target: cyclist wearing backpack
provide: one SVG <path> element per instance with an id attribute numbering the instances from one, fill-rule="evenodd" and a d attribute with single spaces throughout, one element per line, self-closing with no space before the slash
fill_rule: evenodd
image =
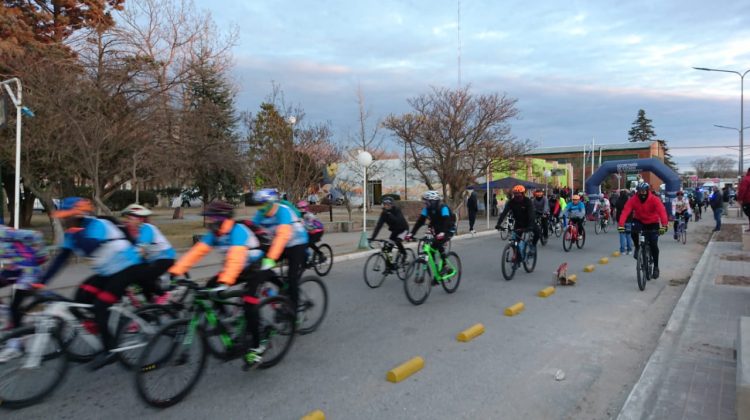
<path id="1" fill-rule="evenodd" d="M 431 190 L 424 193 L 422 197 L 425 206 L 411 231 L 405 238 L 407 241 L 411 241 L 416 233 L 425 223 L 427 219 L 431 220 L 429 226 L 435 235 L 434 247 L 439 251 L 441 258 L 445 258 L 445 253 L 444 244 L 452 237 L 455 232 L 455 225 L 453 215 L 449 207 L 445 204 L 441 202 L 441 196 L 437 191 Z"/>
<path id="2" fill-rule="evenodd" d="M 401 236 L 409 231 L 409 226 L 401 210 L 392 204 L 394 204 L 392 197 L 385 197 L 382 201 L 383 209 L 372 234 L 369 240 L 375 239 L 383 225 L 383 224 L 387 224 L 388 228 L 391 233 L 389 240 L 395 243 L 399 251 L 399 255 L 405 255 L 405 250 L 402 241 Z"/>
<path id="3" fill-rule="evenodd" d="M 309 211 L 309 203 L 304 200 L 298 202 L 296 206 L 300 211 L 303 222 L 308 234 L 308 246 L 317 254 L 321 257 L 324 261 L 326 257 L 319 249 L 315 243 L 320 242 L 324 233 L 324 225 L 320 220 L 316 218 L 314 214 Z"/>

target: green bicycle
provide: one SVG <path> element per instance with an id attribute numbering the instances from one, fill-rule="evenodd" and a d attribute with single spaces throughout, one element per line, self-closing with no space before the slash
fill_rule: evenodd
<path id="1" fill-rule="evenodd" d="M 166 324 L 153 336 L 141 354 L 136 373 L 136 386 L 139 396 L 148 404 L 155 407 L 169 407 L 182 400 L 192 389 L 201 377 L 205 367 L 207 352 L 221 360 L 228 361 L 242 357 L 247 350 L 246 322 L 242 308 L 243 290 L 219 290 L 202 288 L 192 281 L 180 280 L 178 284 L 188 287 L 190 295 L 186 300 L 186 317 Z M 296 328 L 295 313 L 289 300 L 285 297 L 278 295 L 261 300 L 258 307 L 261 341 L 266 347 L 260 369 L 269 368 L 280 362 L 289 350 L 293 342 Z M 217 305 L 230 309 L 234 316 L 223 316 Z"/>
<path id="2" fill-rule="evenodd" d="M 407 299 L 414 305 L 419 305 L 425 302 L 430 293 L 432 286 L 440 284 L 447 293 L 454 293 L 460 284 L 461 276 L 461 260 L 455 252 L 446 252 L 445 258 L 441 258 L 437 250 L 433 245 L 434 238 L 431 234 L 421 238 L 417 258 L 412 263 L 413 267 L 408 270 L 412 273 L 404 282 L 404 288 Z"/>

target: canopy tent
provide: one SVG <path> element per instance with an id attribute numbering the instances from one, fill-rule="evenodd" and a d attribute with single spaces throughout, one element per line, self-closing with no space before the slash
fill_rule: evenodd
<path id="1" fill-rule="evenodd" d="M 511 177 L 507 177 L 498 180 L 492 181 L 488 184 L 490 189 L 497 189 L 508 190 L 519 184 L 522 185 L 528 189 L 533 189 L 538 188 L 543 189 L 546 185 L 537 183 L 530 181 L 522 180 L 515 178 Z M 487 183 L 485 183 L 475 185 L 468 187 L 476 190 L 487 190 Z"/>

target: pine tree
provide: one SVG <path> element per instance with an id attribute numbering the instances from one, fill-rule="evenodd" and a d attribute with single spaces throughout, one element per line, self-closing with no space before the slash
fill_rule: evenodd
<path id="1" fill-rule="evenodd" d="M 639 109 L 637 117 L 633 123 L 628 133 L 628 138 L 630 142 L 637 142 L 658 141 L 664 149 L 664 162 L 668 167 L 677 172 L 678 168 L 672 157 L 666 144 L 666 140 L 658 139 L 652 125 L 652 120 L 647 118 L 643 109 Z"/>

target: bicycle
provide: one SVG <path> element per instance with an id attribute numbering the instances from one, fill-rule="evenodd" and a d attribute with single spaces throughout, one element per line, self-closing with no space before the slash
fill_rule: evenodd
<path id="1" fill-rule="evenodd" d="M 373 239 L 369 241 L 370 248 L 373 248 L 372 242 L 381 244 L 379 251 L 369 257 L 366 261 L 363 269 L 364 279 L 367 286 L 371 288 L 377 288 L 381 286 L 387 276 L 395 272 L 399 279 L 404 280 L 409 276 L 412 263 L 415 259 L 415 254 L 413 250 L 409 248 L 405 248 L 405 253 L 398 253 L 395 260 L 392 254 L 395 244 L 390 241 Z"/>
<path id="2" fill-rule="evenodd" d="M 504 240 L 508 239 L 508 232 L 513 230 L 515 225 L 515 222 L 513 216 L 512 218 L 512 213 L 509 213 L 507 217 L 501 226 L 500 235 L 501 239 Z"/>
<path id="3" fill-rule="evenodd" d="M 563 248 L 565 252 L 569 252 L 572 246 L 574 242 L 578 248 L 582 249 L 585 243 L 585 229 L 579 232 L 575 221 L 570 219 L 567 226 L 564 231 L 563 240 Z"/>
<path id="4" fill-rule="evenodd" d="M 678 222 L 675 232 L 676 238 L 674 239 L 684 244 L 682 245 L 686 244 L 687 236 L 687 230 L 686 228 L 687 224 L 684 217 L 680 216 Z"/>
<path id="5" fill-rule="evenodd" d="M 653 264 L 650 247 L 650 242 L 645 241 L 644 230 L 640 229 L 638 233 L 639 237 L 639 251 L 637 254 L 637 263 L 636 267 L 637 273 L 637 283 L 640 290 L 644 291 L 646 286 L 646 282 L 651 279 Z"/>
<path id="6" fill-rule="evenodd" d="M 296 309 L 296 315 L 297 323 L 296 330 L 299 334 L 304 335 L 314 332 L 321 324 L 327 312 L 328 302 L 328 295 L 326 286 L 320 278 L 313 276 L 304 276 L 299 279 L 298 286 L 298 306 Z M 289 299 L 287 277 L 282 275 L 278 275 L 273 277 L 267 282 L 260 286 L 260 297 L 272 297 L 280 294 Z"/>
<path id="7" fill-rule="evenodd" d="M 542 246 L 546 246 L 549 238 L 549 223 L 547 215 L 538 214 L 536 217 L 535 222 L 538 227 L 540 234 L 540 241 Z M 547 231 L 543 227 L 546 220 L 547 224 Z"/>
<path id="8" fill-rule="evenodd" d="M 550 227 L 550 232 L 551 230 L 558 239 L 561 235 L 563 230 L 562 226 L 562 222 L 561 222 L 559 217 L 554 217 L 552 221 L 552 223 Z"/>
<path id="9" fill-rule="evenodd" d="M 609 218 L 605 217 L 604 213 L 601 209 L 597 215 L 595 221 L 595 234 L 606 233 L 609 223 Z"/>
<path id="10" fill-rule="evenodd" d="M 510 235 L 509 243 L 505 247 L 502 254 L 501 267 L 502 274 L 506 281 L 511 280 L 514 276 L 517 269 L 522 265 L 527 273 L 533 272 L 537 262 L 537 252 L 536 248 L 529 239 L 529 234 L 533 234 L 528 230 L 521 232 L 521 230 L 514 230 Z"/>
<path id="11" fill-rule="evenodd" d="M 326 276 L 331 270 L 333 262 L 333 254 L 332 249 L 328 244 L 322 243 L 317 245 L 318 249 L 316 252 L 312 247 L 308 247 L 308 250 L 312 251 L 307 257 L 305 265 L 306 268 L 313 268 L 316 273 L 320 276 Z"/>
<path id="12" fill-rule="evenodd" d="M 222 290 L 201 288 L 198 284 L 187 280 L 180 280 L 179 283 L 188 287 L 192 300 L 187 307 L 187 317 L 175 320 L 162 327 L 149 341 L 139 360 L 135 381 L 139 396 L 149 405 L 162 408 L 172 406 L 186 397 L 197 383 L 204 371 L 208 352 L 220 360 L 228 361 L 242 357 L 248 349 L 244 313 L 230 320 L 221 318 L 214 308 L 215 304 L 239 307 L 244 293 L 241 289 Z M 286 297 L 278 295 L 262 299 L 258 307 L 261 341 L 266 347 L 262 361 L 257 367 L 261 369 L 269 368 L 279 363 L 288 352 L 293 342 L 296 328 L 295 315 L 291 302 Z M 176 389 L 157 396 L 162 382 L 177 385 Z M 250 367 L 245 363 L 244 368 Z"/>
<path id="13" fill-rule="evenodd" d="M 438 264 L 435 260 L 435 254 L 439 252 L 433 245 L 435 238 L 431 235 L 426 235 L 420 239 L 421 248 L 412 264 L 411 273 L 404 282 L 404 288 L 407 299 L 414 305 L 419 305 L 425 302 L 430 293 L 432 286 L 440 284 L 447 293 L 452 294 L 457 290 L 461 279 L 461 260 L 455 252 L 446 252 L 445 259 L 441 258 Z"/>

